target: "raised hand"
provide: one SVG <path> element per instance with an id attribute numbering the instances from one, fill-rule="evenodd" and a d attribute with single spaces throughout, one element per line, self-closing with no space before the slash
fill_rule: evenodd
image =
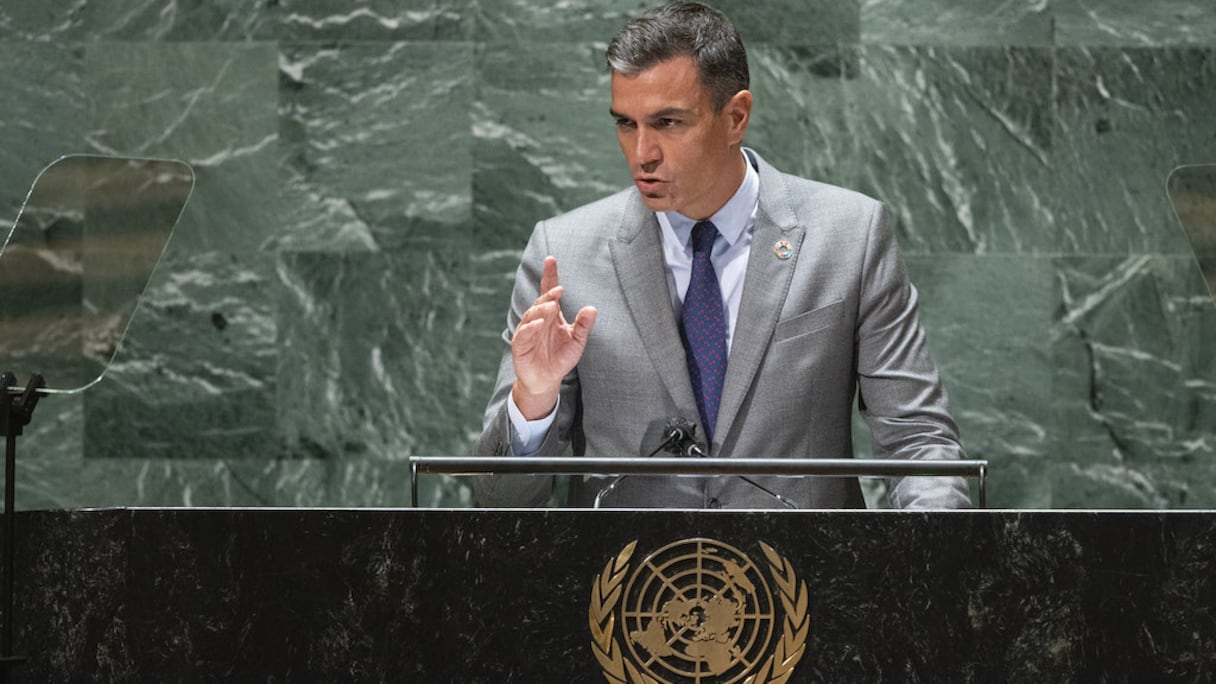
<path id="1" fill-rule="evenodd" d="M 550 255 L 544 261 L 540 290 L 540 295 L 522 317 L 511 341 L 513 363 L 516 377 L 512 390 L 512 397 L 526 419 L 533 420 L 541 418 L 551 412 L 556 403 L 562 380 L 577 364 L 582 355 L 597 312 L 593 306 L 584 307 L 577 313 L 573 323 L 567 323 L 559 304 L 564 289 L 558 284 L 557 260 Z"/>

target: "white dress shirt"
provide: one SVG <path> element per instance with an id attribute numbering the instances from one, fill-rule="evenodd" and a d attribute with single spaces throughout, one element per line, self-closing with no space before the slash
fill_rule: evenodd
<path id="1" fill-rule="evenodd" d="M 746 165 L 745 177 L 737 191 L 725 205 L 709 218 L 719 232 L 711 253 L 711 261 L 719 281 L 727 327 L 726 340 L 728 355 L 742 297 L 748 258 L 758 210 L 759 175 L 745 154 Z M 681 317 L 682 305 L 691 277 L 693 250 L 690 237 L 697 220 L 673 211 L 657 213 L 669 290 L 677 320 Z M 519 410 L 512 397 L 508 397 L 507 408 L 511 426 L 511 440 L 513 453 L 518 456 L 528 456 L 540 448 L 556 415 L 560 399 L 550 414 L 538 420 L 528 421 Z"/>

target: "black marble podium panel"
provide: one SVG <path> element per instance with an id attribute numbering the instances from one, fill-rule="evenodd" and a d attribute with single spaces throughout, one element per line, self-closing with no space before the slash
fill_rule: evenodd
<path id="1" fill-rule="evenodd" d="M 588 613 L 594 579 L 629 542 L 648 550 L 691 537 L 711 537 L 760 558 L 759 541 L 783 553 L 809 589 L 810 630 L 805 654 L 789 682 L 1195 682 L 1216 680 L 1216 513 L 897 512 L 674 512 L 171 509 L 18 513 L 15 650 L 29 659 L 14 670 L 14 682 L 361 682 L 562 684 L 605 681 L 591 647 Z"/>

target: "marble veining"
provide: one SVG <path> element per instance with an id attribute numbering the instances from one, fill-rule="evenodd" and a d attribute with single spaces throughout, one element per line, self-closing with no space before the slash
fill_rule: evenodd
<path id="1" fill-rule="evenodd" d="M 83 152 L 176 157 L 195 165 L 197 187 L 110 374 L 86 396 L 46 401 L 20 446 L 19 504 L 31 508 L 107 505 L 399 505 L 405 501 L 405 455 L 466 452 L 477 433 L 501 349 L 501 333 L 519 252 L 536 221 L 625 187 L 629 181 L 613 132 L 602 48 L 637 2 L 301 0 L 236 1 L 54 0 L 0 6 L 0 86 L 0 229 L 12 221 L 37 170 L 62 153 Z M 874 194 L 888 203 L 921 300 L 930 347 L 942 370 L 969 453 L 992 461 L 992 501 L 1003 506 L 1212 507 L 1214 399 L 1210 346 L 1216 315 L 1165 192 L 1165 177 L 1177 164 L 1213 162 L 1214 11 L 1207 0 L 1153 2 L 872 0 L 724 1 L 748 43 L 756 107 L 746 142 L 781 169 Z M 433 480 L 423 498 L 453 506 L 469 500 L 458 481 Z M 883 485 L 871 481 L 866 496 L 877 506 Z"/>
<path id="2" fill-rule="evenodd" d="M 1043 46 L 1052 44 L 1054 9 L 1062 3 L 1045 0 L 984 0 L 962 3 L 945 0 L 906 0 L 898 3 L 887 0 L 862 0 L 861 9 L 862 41 L 870 44 L 921 45 L 1030 45 Z"/>

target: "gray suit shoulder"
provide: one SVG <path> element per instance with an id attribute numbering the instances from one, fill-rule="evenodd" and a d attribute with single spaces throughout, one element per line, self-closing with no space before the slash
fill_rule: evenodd
<path id="1" fill-rule="evenodd" d="M 872 220 L 882 212 L 883 203 L 860 192 L 783 172 L 769 164 L 753 150 L 746 148 L 746 152 L 760 173 L 761 209 L 779 225 L 787 227 L 792 225 L 815 226 L 817 231 L 841 232 L 854 234 L 878 223 Z"/>
<path id="2" fill-rule="evenodd" d="M 788 194 L 794 202 L 796 210 L 802 219 L 805 211 L 821 211 L 825 208 L 850 211 L 869 215 L 884 205 L 881 201 L 858 191 L 785 173 L 780 173 Z"/>

